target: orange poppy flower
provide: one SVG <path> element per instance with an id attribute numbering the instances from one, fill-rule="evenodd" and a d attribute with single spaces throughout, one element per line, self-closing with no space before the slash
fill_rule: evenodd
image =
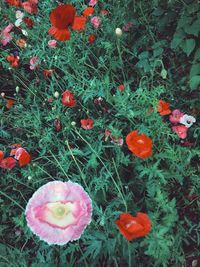
<path id="1" fill-rule="evenodd" d="M 6 108 L 8 109 L 12 107 L 14 103 L 14 100 L 10 99 L 7 100 Z"/>
<path id="2" fill-rule="evenodd" d="M 48 31 L 49 34 L 54 36 L 54 38 L 61 41 L 65 41 L 70 39 L 70 32 L 68 27 L 71 26 L 75 30 L 85 30 L 86 19 L 82 16 L 75 16 L 76 11 L 74 7 L 73 6 L 69 4 L 64 4 L 66 5 L 61 5 L 54 9 L 52 11 L 50 15 L 50 21 L 52 25 L 52 26 Z"/>
<path id="3" fill-rule="evenodd" d="M 92 7 L 88 7 L 83 10 L 83 14 L 85 17 L 90 16 L 94 13 L 95 9 Z"/>
<path id="4" fill-rule="evenodd" d="M 144 134 L 137 134 L 139 133 L 135 130 L 136 131 L 131 131 L 126 137 L 126 142 L 128 146 L 128 149 L 136 156 L 143 159 L 146 158 L 147 158 L 152 155 L 152 140 Z"/>
<path id="5" fill-rule="evenodd" d="M 167 102 L 163 100 L 159 100 L 158 103 L 157 110 L 160 114 L 162 116 L 169 115 L 171 112 L 170 107 L 169 109 L 170 103 Z"/>
<path id="6" fill-rule="evenodd" d="M 140 212 L 138 212 L 134 218 L 130 213 L 125 213 L 121 214 L 119 219 L 115 221 L 115 223 L 124 237 L 129 241 L 130 241 L 136 238 L 145 236 L 150 232 L 151 228 L 151 223 L 150 219 L 147 214 Z"/>

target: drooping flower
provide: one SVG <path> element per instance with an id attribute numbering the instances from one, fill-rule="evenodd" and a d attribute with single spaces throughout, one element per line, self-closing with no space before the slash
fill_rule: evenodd
<path id="1" fill-rule="evenodd" d="M 138 212 L 135 217 L 128 213 L 123 213 L 121 214 L 119 219 L 115 221 L 116 224 L 123 236 L 129 241 L 130 241 L 136 238 L 145 236 L 150 232 L 151 228 L 151 221 L 148 215 L 144 213 L 140 212 Z"/>
<path id="2" fill-rule="evenodd" d="M 46 184 L 41 187 L 34 193 L 32 197 L 28 202 L 25 212 L 26 218 L 28 225 L 34 234 L 35 234 L 42 240 L 46 241 L 49 245 L 53 244 L 62 245 L 80 238 L 84 230 L 91 221 L 92 211 L 92 207 L 91 200 L 89 196 L 79 184 L 70 181 L 68 182 L 54 181 Z"/>
<path id="3" fill-rule="evenodd" d="M 21 4 L 21 5 L 24 9 L 26 12 L 33 14 L 37 14 L 38 10 L 37 6 L 38 2 L 38 0 L 29 0 L 27 1 L 26 1 L 22 3 Z"/>
<path id="4" fill-rule="evenodd" d="M 181 139 L 185 139 L 187 136 L 187 132 L 188 128 L 184 125 L 177 125 L 172 127 L 173 132 L 175 132 Z"/>
<path id="5" fill-rule="evenodd" d="M 81 127 L 86 130 L 89 130 L 93 128 L 94 121 L 90 118 L 86 119 L 81 119 Z"/>
<path id="6" fill-rule="evenodd" d="M 68 27 L 70 26 L 75 30 L 82 31 L 80 30 L 85 30 L 86 20 L 86 18 L 82 16 L 75 16 L 76 11 L 74 7 L 73 6 L 69 4 L 64 4 L 66 5 L 61 5 L 54 9 L 52 11 L 50 15 L 50 21 L 52 25 L 52 26 L 48 31 L 49 34 L 54 36 L 54 38 L 61 41 L 65 41 L 70 39 L 70 32 Z"/>
<path id="7" fill-rule="evenodd" d="M 57 42 L 56 40 L 49 40 L 48 43 L 49 47 L 54 48 L 56 48 Z"/>
<path id="8" fill-rule="evenodd" d="M 91 16 L 94 12 L 96 10 L 92 7 L 88 7 L 84 9 L 82 13 L 85 17 Z"/>
<path id="9" fill-rule="evenodd" d="M 91 45 L 96 39 L 96 35 L 92 34 L 90 34 L 88 38 L 88 41 Z"/>
<path id="10" fill-rule="evenodd" d="M 62 125 L 59 119 L 57 117 L 54 122 L 54 124 L 56 132 L 58 132 L 62 129 Z"/>
<path id="11" fill-rule="evenodd" d="M 62 95 L 62 103 L 63 105 L 71 108 L 75 106 L 76 104 L 76 100 L 74 94 L 72 93 L 68 90 L 66 90 Z"/>
<path id="12" fill-rule="evenodd" d="M 180 118 L 185 114 L 183 113 L 178 109 L 174 109 L 176 110 L 173 110 L 171 115 L 169 117 L 170 122 L 174 124 L 176 124 L 180 122 Z"/>
<path id="13" fill-rule="evenodd" d="M 193 124 L 193 123 L 197 122 L 196 121 L 195 117 L 191 116 L 187 114 L 183 115 L 180 119 L 180 123 L 184 125 L 188 128 L 190 128 Z"/>
<path id="14" fill-rule="evenodd" d="M 89 6 L 95 6 L 97 4 L 97 0 L 90 0 L 89 2 Z"/>
<path id="15" fill-rule="evenodd" d="M 144 134 L 138 134 L 138 131 L 136 130 L 132 131 L 126 136 L 126 142 L 129 150 L 136 156 L 143 159 L 146 158 L 150 157 L 152 154 L 152 140 Z"/>
<path id="16" fill-rule="evenodd" d="M 101 23 L 101 18 L 99 16 L 95 16 L 91 18 L 91 22 L 94 28 L 97 28 L 95 29 L 99 28 L 99 27 Z"/>
<path id="17" fill-rule="evenodd" d="M 167 102 L 163 100 L 159 100 L 158 103 L 157 110 L 160 114 L 162 116 L 169 115 L 171 112 L 170 108 L 168 107 L 170 107 L 170 103 Z"/>

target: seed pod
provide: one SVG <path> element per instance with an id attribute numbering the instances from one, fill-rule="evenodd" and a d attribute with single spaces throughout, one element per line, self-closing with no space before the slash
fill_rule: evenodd
<path id="1" fill-rule="evenodd" d="M 61 123 L 59 119 L 55 119 L 54 124 L 56 132 L 59 132 L 62 128 L 62 127 Z"/>

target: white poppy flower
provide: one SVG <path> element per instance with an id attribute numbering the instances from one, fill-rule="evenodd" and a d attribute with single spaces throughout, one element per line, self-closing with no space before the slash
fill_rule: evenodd
<path id="1" fill-rule="evenodd" d="M 188 128 L 192 126 L 194 122 L 195 124 L 196 120 L 193 116 L 191 116 L 186 114 L 184 115 L 180 118 L 180 123 L 184 125 Z"/>

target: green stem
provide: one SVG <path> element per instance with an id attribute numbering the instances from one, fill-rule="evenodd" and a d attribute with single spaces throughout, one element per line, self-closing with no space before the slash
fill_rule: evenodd
<path id="1" fill-rule="evenodd" d="M 66 176 L 69 181 L 69 178 L 67 174 L 60 163 L 51 151 L 48 152 L 50 152 L 52 156 L 55 160 L 56 161 L 60 168 Z"/>
<path id="2" fill-rule="evenodd" d="M 14 203 L 24 211 L 24 208 L 18 203 L 13 199 L 5 193 L 1 191 L 0 190 L 0 194 L 1 194 L 10 200 Z"/>

